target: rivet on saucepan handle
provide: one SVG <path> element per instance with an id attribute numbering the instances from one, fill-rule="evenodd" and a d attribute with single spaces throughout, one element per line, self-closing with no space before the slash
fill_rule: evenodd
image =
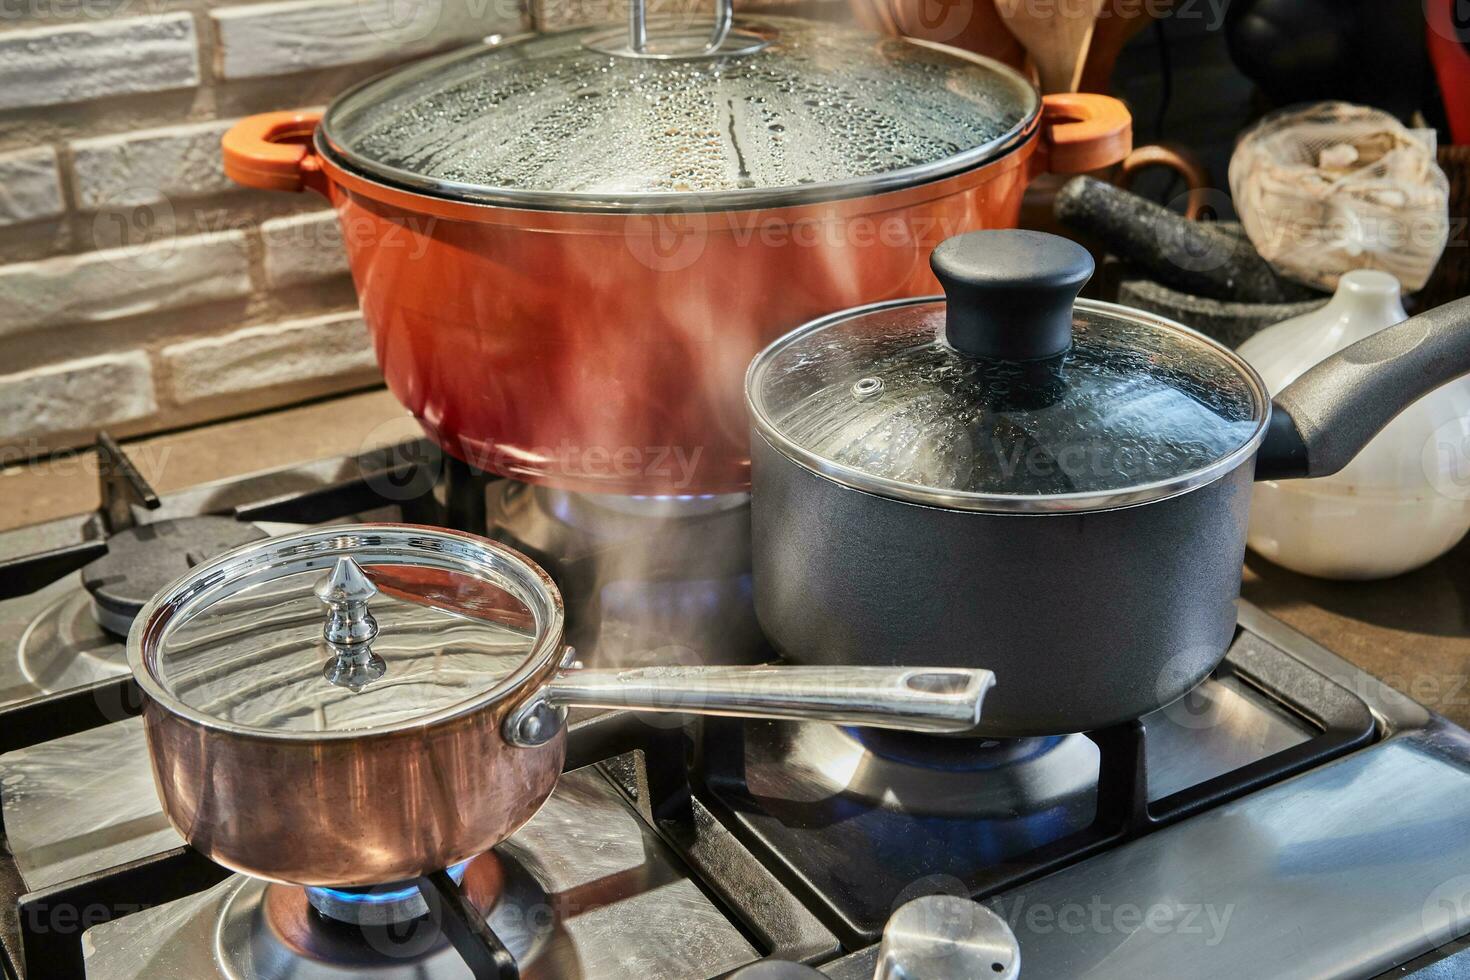
<path id="1" fill-rule="evenodd" d="M 323 676 L 332 684 L 357 691 L 386 672 L 386 663 L 371 650 L 371 642 L 378 633 L 379 627 L 368 606 L 368 601 L 379 592 L 358 563 L 349 556 L 338 557 L 332 570 L 315 584 L 314 593 L 329 610 L 322 634 L 335 655 L 323 666 Z"/>

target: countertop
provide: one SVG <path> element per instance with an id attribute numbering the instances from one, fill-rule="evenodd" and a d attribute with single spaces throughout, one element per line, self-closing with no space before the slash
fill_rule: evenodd
<path id="1" fill-rule="evenodd" d="M 1469 538 L 1441 559 L 1415 572 L 1380 582 L 1331 582 L 1291 573 L 1253 554 L 1247 556 L 1243 588 L 1245 598 L 1398 689 L 1463 726 L 1470 727 L 1470 542 Z M 146 477 L 162 491 L 399 442 L 417 435 L 416 424 L 386 391 L 375 390 L 193 429 L 127 441 L 124 446 Z M 96 476 L 88 453 L 0 468 L 0 529 L 84 512 L 97 506 Z"/>
<path id="2" fill-rule="evenodd" d="M 1271 563 L 1253 553 L 1247 554 L 1242 594 L 1247 599 L 1383 681 L 1464 727 L 1470 727 L 1470 541 L 1469 537 L 1441 558 L 1418 570 L 1386 580 L 1365 582 L 1329 581 L 1296 574 Z"/>

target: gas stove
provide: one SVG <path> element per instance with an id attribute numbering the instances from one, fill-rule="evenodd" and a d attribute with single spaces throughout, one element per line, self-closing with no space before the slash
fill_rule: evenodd
<path id="1" fill-rule="evenodd" d="M 839 980 L 872 977 L 885 922 L 906 899 L 936 892 L 977 898 L 1004 918 L 1018 937 L 1022 977 L 1450 977 L 1470 974 L 1470 736 L 1247 604 L 1222 668 L 1183 701 L 1113 730 L 1009 742 L 907 736 L 810 724 L 668 719 L 655 724 L 618 711 L 573 715 L 565 775 L 546 806 L 508 841 L 465 865 L 414 881 L 343 891 L 293 889 L 226 872 L 186 846 L 158 809 L 121 636 L 140 600 L 190 565 L 240 541 L 317 523 L 402 519 L 485 531 L 531 552 L 568 592 L 569 624 L 584 662 L 751 661 L 771 657 L 753 627 L 742 545 L 747 512 L 742 498 L 591 500 L 487 479 L 418 442 L 160 496 L 150 490 L 109 438 L 98 443 L 104 503 L 96 514 L 0 533 L 0 893 L 0 966 L 13 978 L 499 977 L 705 980 L 768 958 L 804 962 Z"/>

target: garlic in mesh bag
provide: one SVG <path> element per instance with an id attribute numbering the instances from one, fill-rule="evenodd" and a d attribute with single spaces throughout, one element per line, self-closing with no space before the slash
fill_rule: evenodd
<path id="1" fill-rule="evenodd" d="M 1408 291 L 1423 287 L 1444 249 L 1448 236 L 1448 180 L 1436 163 L 1433 130 L 1411 131 L 1387 113 L 1363 106 L 1331 101 L 1272 113 L 1243 135 L 1230 161 L 1229 182 L 1240 221 L 1256 249 L 1283 275 L 1331 292 L 1344 272 L 1363 267 L 1392 273 Z"/>

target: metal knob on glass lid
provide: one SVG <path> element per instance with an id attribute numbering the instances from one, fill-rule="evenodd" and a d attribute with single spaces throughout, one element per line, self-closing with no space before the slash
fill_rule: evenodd
<path id="1" fill-rule="evenodd" d="M 983 511 L 1103 509 L 1173 494 L 1207 479 L 1256 438 L 1268 403 L 1252 371 L 1188 328 L 1123 307 L 1075 298 L 1094 268 L 1085 248 L 1038 231 L 977 231 L 949 239 L 934 251 L 931 264 L 947 295 L 881 303 L 838 313 L 806 325 L 771 345 L 751 364 L 746 391 L 755 429 L 780 452 L 846 485 L 899 499 Z"/>
<path id="2" fill-rule="evenodd" d="M 628 670 L 581 668 L 564 644 L 562 598 L 546 572 L 505 546 L 465 533 L 407 525 L 380 524 L 325 527 L 255 542 L 196 567 L 155 596 L 139 615 L 128 640 L 128 660 L 144 696 L 143 717 L 163 811 L 186 841 L 220 864 L 262 878 L 317 887 L 352 887 L 402 881 L 458 865 L 500 842 L 534 814 L 555 786 L 566 750 L 566 711 L 578 707 L 811 720 L 942 733 L 966 732 L 975 726 L 994 676 L 984 669 L 837 667 L 658 667 Z"/>
<path id="3" fill-rule="evenodd" d="M 587 36 L 582 43 L 589 49 L 614 56 L 660 60 L 685 60 L 747 54 L 758 51 L 770 42 L 770 36 L 733 28 L 733 0 L 716 0 L 713 25 L 707 32 L 692 29 L 684 18 L 666 16 L 651 23 L 647 15 L 646 0 L 628 0 L 628 23 L 626 32 L 616 29 Z"/>

